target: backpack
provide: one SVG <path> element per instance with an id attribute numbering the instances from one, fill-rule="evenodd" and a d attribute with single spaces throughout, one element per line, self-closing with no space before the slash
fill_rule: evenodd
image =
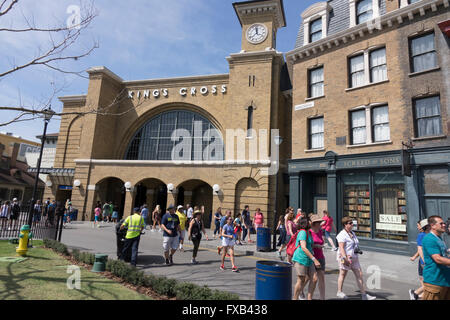
<path id="1" fill-rule="evenodd" d="M 286 250 L 287 255 L 291 256 L 291 258 L 294 254 L 294 252 L 301 246 L 300 242 L 299 244 L 300 245 L 296 246 L 296 242 L 297 238 L 299 232 L 303 230 L 304 231 L 307 233 L 307 239 L 308 241 L 309 232 L 308 232 L 304 229 L 300 229 L 302 230 L 298 230 L 290 239 L 290 240 L 287 245 Z"/>

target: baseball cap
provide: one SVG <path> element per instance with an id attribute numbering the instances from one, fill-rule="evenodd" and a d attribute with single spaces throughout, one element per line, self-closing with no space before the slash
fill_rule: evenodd
<path id="1" fill-rule="evenodd" d="M 13 201 L 18 201 L 18 199 L 16 198 L 14 198 Z"/>
<path id="2" fill-rule="evenodd" d="M 180 204 L 177 208 L 178 211 L 180 208 L 183 208 L 182 204 L 181 206 Z"/>
<path id="3" fill-rule="evenodd" d="M 140 212 L 140 209 L 136 207 L 136 208 L 133 209 L 134 212 Z"/>
<path id="4" fill-rule="evenodd" d="M 419 224 L 420 224 L 420 226 L 422 229 L 428 225 L 428 219 L 425 219 L 421 220 Z"/>
<path id="5" fill-rule="evenodd" d="M 170 204 L 168 208 L 166 209 L 169 210 L 174 209 L 175 208 L 173 204 Z"/>

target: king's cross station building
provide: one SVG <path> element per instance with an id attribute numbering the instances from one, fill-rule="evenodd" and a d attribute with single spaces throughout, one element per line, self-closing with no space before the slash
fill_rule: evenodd
<path id="1" fill-rule="evenodd" d="M 259 0 L 233 3 L 242 31 L 241 51 L 228 55 L 229 73 L 189 77 L 125 81 L 104 66 L 88 69 L 89 81 L 87 95 L 60 97 L 64 111 L 59 134 L 54 169 L 49 172 L 49 182 L 44 196 L 63 201 L 70 199 L 79 212 L 79 220 L 92 221 L 96 204 L 113 201 L 122 217 L 129 216 L 134 208 L 147 204 L 151 212 L 159 204 L 164 212 L 169 204 L 204 207 L 203 220 L 208 227 L 217 207 L 237 213 L 249 205 L 252 215 L 259 207 L 270 230 L 288 206 L 320 214 L 327 208 L 340 231 L 340 220 L 346 216 L 352 217 L 363 248 L 403 254 L 414 251 L 418 220 L 437 213 L 446 220 L 450 214 L 450 51 L 450 9 L 448 0 L 332 0 L 314 3 L 301 14 L 300 29 L 293 50 L 283 53 L 276 50 L 277 32 L 287 26 L 283 0 Z"/>

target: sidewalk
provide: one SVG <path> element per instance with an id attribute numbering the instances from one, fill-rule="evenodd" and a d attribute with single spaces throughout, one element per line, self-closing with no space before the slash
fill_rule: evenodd
<path id="1" fill-rule="evenodd" d="M 360 263 L 363 269 L 364 275 L 368 276 L 379 270 L 383 279 L 389 280 L 393 280 L 413 285 L 412 287 L 419 284 L 417 270 L 417 262 L 411 262 L 407 256 L 390 254 L 371 251 L 364 251 L 360 258 Z M 266 252 L 257 251 L 256 234 L 250 235 L 254 243 L 248 243 L 248 235 L 246 244 L 234 246 L 236 255 L 258 257 L 263 259 L 280 261 L 276 251 Z M 324 250 L 324 254 L 326 259 L 326 268 L 327 272 L 338 272 L 337 252 L 331 250 L 331 247 L 327 246 Z M 205 229 L 209 239 L 207 242 L 204 236 L 203 237 L 200 246 L 206 248 L 215 249 L 222 244 L 220 239 L 213 240 L 213 231 L 209 229 Z M 161 233 L 157 231 L 146 230 L 146 235 L 160 239 Z M 282 256 L 286 262 L 286 251 L 284 250 Z M 271 236 L 271 249 L 272 247 L 272 234 Z M 186 239 L 185 243 L 190 244 Z"/>
<path id="2" fill-rule="evenodd" d="M 176 253 L 174 266 L 167 267 L 164 262 L 162 246 L 162 232 L 146 230 L 140 241 L 138 267 L 145 272 L 168 277 L 183 281 L 187 280 L 215 289 L 227 291 L 239 294 L 244 299 L 254 299 L 255 289 L 255 266 L 258 260 L 265 260 L 280 261 L 276 252 L 260 252 L 256 250 L 256 243 L 235 246 L 237 262 L 241 273 L 234 273 L 229 270 L 223 271 L 219 270 L 220 257 L 217 253 L 217 248 L 221 243 L 220 239 L 213 240 L 213 231 L 206 230 L 210 240 L 202 239 L 198 258 L 199 264 L 195 265 L 190 264 L 192 253 L 192 241 L 185 240 L 185 251 Z M 404 256 L 365 251 L 360 258 L 365 280 L 368 285 L 368 292 L 379 299 L 398 300 L 409 300 L 408 290 L 419 286 L 417 271 L 417 265 Z M 73 222 L 64 229 L 61 241 L 70 247 L 93 253 L 104 253 L 113 259 L 117 258 L 115 223 L 103 223 L 100 228 L 94 230 L 92 222 Z M 326 264 L 325 278 L 326 282 L 326 299 L 336 299 L 336 293 L 339 270 L 335 252 L 325 248 Z M 353 274 L 350 274 L 344 285 L 344 291 L 354 300 L 360 299 Z M 292 286 L 295 286 L 296 274 L 293 270 L 292 277 Z M 256 240 L 256 236 L 252 234 L 252 240 Z"/>

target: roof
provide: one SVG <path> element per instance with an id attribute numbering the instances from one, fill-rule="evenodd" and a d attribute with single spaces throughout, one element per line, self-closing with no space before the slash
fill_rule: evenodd
<path id="1" fill-rule="evenodd" d="M 331 8 L 328 25 L 327 36 L 328 37 L 350 28 L 350 8 L 348 0 L 328 0 L 328 4 L 329 4 Z M 304 31 L 303 22 L 302 22 L 296 39 L 295 48 L 303 47 L 304 43 Z M 386 0 L 380 0 L 380 15 L 386 14 Z"/>
<path id="2" fill-rule="evenodd" d="M 16 162 L 16 168 L 10 168 L 0 167 L 0 184 L 4 184 L 17 186 L 34 187 L 35 179 L 36 176 L 27 172 L 28 167 L 27 164 L 19 161 Z M 45 184 L 40 180 L 38 182 L 38 187 L 44 188 Z M 2 160 L 9 162 L 11 158 L 7 157 L 2 157 Z"/>

